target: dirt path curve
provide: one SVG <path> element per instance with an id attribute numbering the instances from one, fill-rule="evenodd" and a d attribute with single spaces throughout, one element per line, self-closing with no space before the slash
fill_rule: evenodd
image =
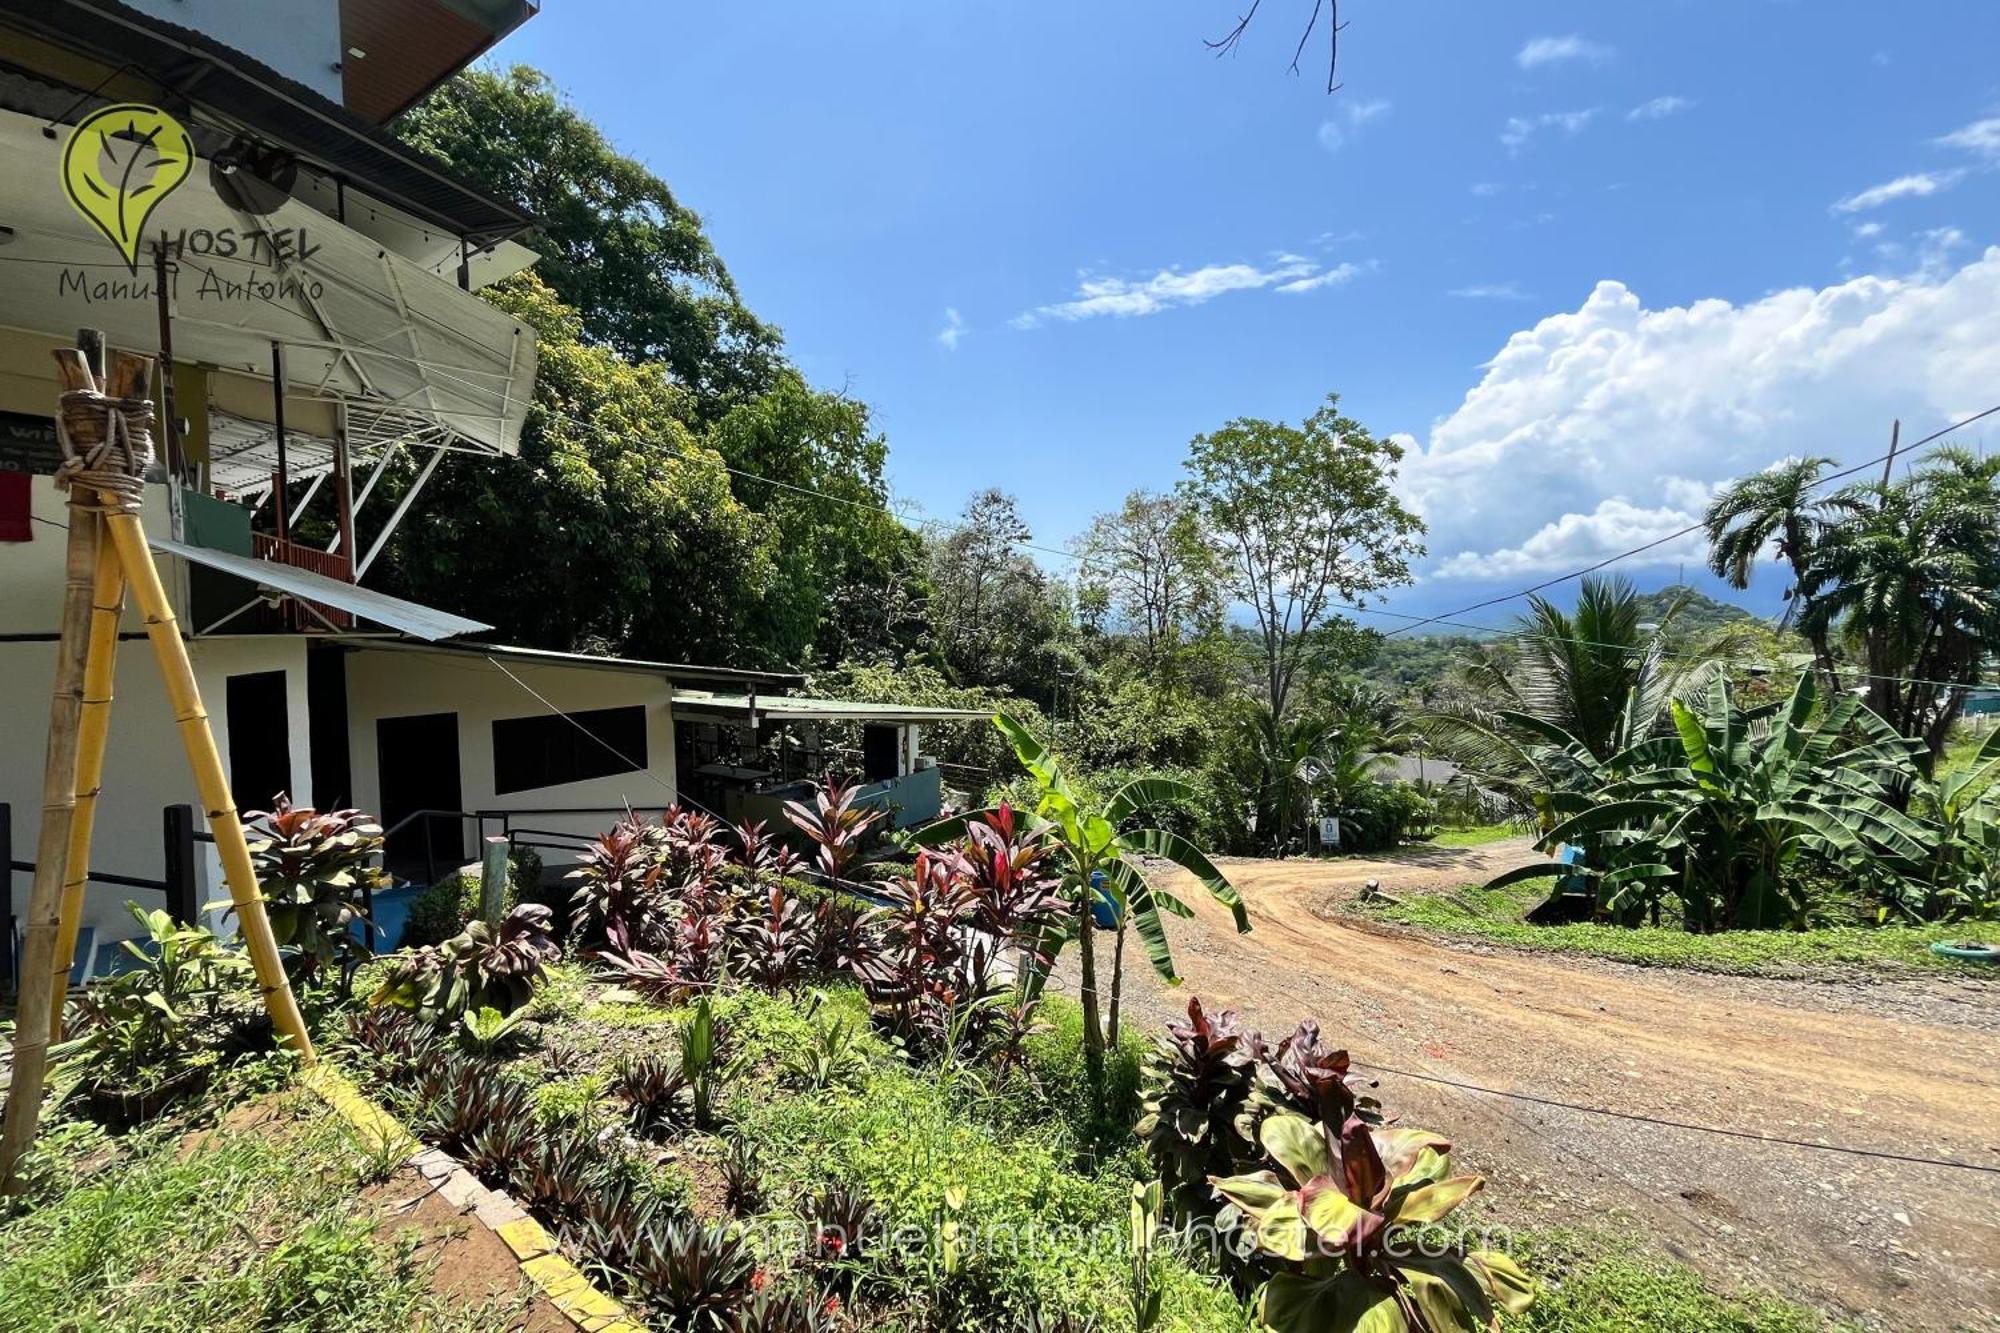
<path id="1" fill-rule="evenodd" d="M 1183 1010 L 1188 995 L 1240 1011 L 1274 1038 L 1308 1016 L 1363 1062 L 1494 1088 L 1705 1125 L 2000 1166 L 2000 986 L 1919 979 L 1840 984 L 1723 977 L 1463 945 L 1356 924 L 1333 909 L 1372 878 L 1392 892 L 1468 883 L 1535 855 L 1522 840 L 1463 850 L 1428 849 L 1395 860 L 1225 862 L 1250 906 L 1253 933 L 1243 937 L 1191 881 L 1177 886 L 1198 917 L 1173 924 L 1184 986 L 1170 991 L 1140 965 L 1125 1005 L 1132 1021 L 1152 1026 Z M 1513 1101 L 1383 1074 L 1381 1091 L 1392 1114 L 1451 1133 L 1466 1164 L 1489 1177 L 1489 1197 L 1503 1221 L 1527 1225 L 1578 1222 L 1649 1238 L 1722 1280 L 1769 1286 L 1883 1328 L 2000 1328 L 2000 1176 L 1754 1143 Z"/>

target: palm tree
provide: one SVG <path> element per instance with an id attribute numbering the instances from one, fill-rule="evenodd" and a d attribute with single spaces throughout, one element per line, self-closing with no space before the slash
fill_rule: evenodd
<path id="1" fill-rule="evenodd" d="M 1828 502 L 1814 493 L 1834 459 L 1817 456 L 1789 459 L 1759 473 L 1738 480 L 1714 497 L 1702 522 L 1710 545 L 1708 568 L 1738 590 L 1749 588 L 1753 566 L 1775 542 L 1778 557 L 1789 563 L 1793 581 L 1785 593 L 1786 610 L 1780 625 L 1789 625 L 1801 609 L 1801 596 L 1810 562 L 1827 522 Z M 1831 653 L 1824 633 L 1816 637 L 1809 632 L 1815 663 L 1824 686 L 1833 682 Z"/>
<path id="2" fill-rule="evenodd" d="M 1868 673 L 1867 705 L 1904 735 L 1922 739 L 1933 758 L 1942 753 L 1945 737 L 2000 630 L 2000 459 L 1986 459 L 1959 448 L 1938 449 L 1926 466 L 1897 482 L 1868 482 L 1845 489 L 1827 502 L 1832 515 L 1800 579 L 1802 630 L 1829 639 L 1837 632 L 1857 651 Z"/>
<path id="3" fill-rule="evenodd" d="M 1531 598 L 1530 611 L 1512 641 L 1514 661 L 1484 655 L 1466 665 L 1465 676 L 1483 697 L 1442 707 L 1413 721 L 1415 729 L 1488 783 L 1525 797 L 1531 788 L 1565 787 L 1580 779 L 1591 761 L 1601 762 L 1643 740 L 1662 719 L 1672 695 L 1687 679 L 1671 667 L 1663 639 L 1685 600 L 1674 602 L 1656 624 L 1645 621 L 1645 607 L 1628 579 L 1587 577 L 1582 581 L 1575 610 L 1566 612 L 1542 597 Z"/>

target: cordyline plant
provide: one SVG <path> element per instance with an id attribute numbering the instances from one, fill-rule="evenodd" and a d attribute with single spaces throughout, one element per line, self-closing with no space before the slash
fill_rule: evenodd
<path id="1" fill-rule="evenodd" d="M 1135 1131 L 1158 1173 L 1174 1215 L 1183 1222 L 1212 1215 L 1217 1210 L 1209 1178 L 1228 1174 L 1255 1149 L 1253 1095 L 1257 1086 L 1259 1037 L 1240 1025 L 1234 1010 L 1210 1017 L 1198 998 L 1189 998 L 1187 1021 L 1169 1020 L 1166 1035 L 1145 1063 L 1143 1113 Z"/>
<path id="2" fill-rule="evenodd" d="M 578 863 L 567 877 L 579 882 L 571 901 L 571 936 L 584 949 L 611 949 L 624 954 L 656 944 L 664 927 L 665 902 L 660 885 L 666 870 L 658 844 L 649 838 L 645 827 L 635 821 L 625 821 L 593 839 L 578 857 Z"/>
<path id="3" fill-rule="evenodd" d="M 440 945 L 403 950 L 392 956 L 381 984 L 371 1001 L 414 1010 L 437 1022 L 452 1023 L 468 1013 L 490 1008 L 503 1017 L 523 1007 L 546 977 L 546 967 L 560 958 L 560 947 L 553 936 L 553 913 L 541 904 L 522 904 L 512 909 L 497 930 L 475 920 L 463 932 Z"/>
<path id="4" fill-rule="evenodd" d="M 379 887 L 386 879 L 373 862 L 383 846 L 382 829 L 367 815 L 352 809 L 323 812 L 295 805 L 281 792 L 268 812 L 249 812 L 249 848 L 276 942 L 289 950 L 286 963 L 294 984 L 308 985 L 330 968 L 338 969 L 344 986 L 355 967 L 372 955 L 366 945 L 354 935 L 353 925 L 367 922 L 362 907 L 362 890 Z"/>
<path id="5" fill-rule="evenodd" d="M 1071 785 L 1053 753 L 1022 724 L 1002 712 L 993 719 L 1040 790 L 1035 811 L 1021 815 L 1026 829 L 1047 840 L 1080 949 L 1085 1062 L 1094 1094 L 1101 1094 L 1106 1032 L 1101 1013 L 1097 963 L 1092 926 L 1093 877 L 1103 875 L 1103 890 L 1122 920 L 1129 920 L 1139 936 L 1157 973 L 1172 985 L 1178 982 L 1164 923 L 1164 914 L 1191 916 L 1191 909 L 1152 881 L 1146 858 L 1167 860 L 1190 872 L 1217 901 L 1230 910 L 1241 933 L 1250 929 L 1242 897 L 1205 853 L 1174 832 L 1139 824 L 1147 810 L 1194 794 L 1182 783 L 1151 777 L 1132 780 L 1099 806 Z M 968 821 L 962 817 L 931 824 L 915 837 L 919 845 L 934 846 L 963 837 Z M 1112 998 L 1114 1014 L 1122 982 L 1122 951 L 1114 960 Z M 1053 954 L 1068 936 L 1058 935 Z"/>
<path id="6" fill-rule="evenodd" d="M 1374 1127 L 1352 1115 L 1338 1129 L 1302 1116 L 1279 1112 L 1260 1126 L 1260 1141 L 1274 1169 L 1212 1179 L 1213 1186 L 1241 1215 L 1258 1254 L 1278 1267 L 1257 1298 L 1260 1322 L 1276 1333 L 1447 1333 L 1498 1328 L 1498 1312 L 1521 1313 L 1533 1300 L 1533 1284 L 1504 1253 L 1441 1243 L 1418 1232 L 1443 1221 L 1483 1184 L 1481 1177 L 1451 1174 L 1449 1142 L 1425 1130 Z"/>
<path id="7" fill-rule="evenodd" d="M 815 862 L 818 869 L 836 889 L 847 884 L 865 849 L 866 837 L 886 813 L 880 809 L 856 805 L 858 784 L 843 781 L 826 774 L 810 808 L 801 802 L 787 802 L 785 810 L 788 820 L 816 845 Z"/>

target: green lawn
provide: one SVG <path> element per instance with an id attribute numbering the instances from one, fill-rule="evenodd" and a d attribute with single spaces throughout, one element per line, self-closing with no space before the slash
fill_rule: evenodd
<path id="1" fill-rule="evenodd" d="M 1526 922 L 1523 914 L 1546 894 L 1546 884 L 1527 883 L 1492 891 L 1473 884 L 1454 891 L 1406 897 L 1396 904 L 1353 909 L 1371 916 L 1448 935 L 1481 939 L 1534 950 L 1599 956 L 1637 964 L 1744 974 L 1772 973 L 1831 966 L 1906 966 L 2000 977 L 2000 971 L 1984 965 L 1955 963 L 1930 953 L 1930 942 L 1979 934 L 1979 926 L 1953 925 L 1818 928 L 1802 932 L 1744 931 L 1698 936 L 1673 928 L 1624 928 L 1585 924 L 1537 927 Z"/>
<path id="2" fill-rule="evenodd" d="M 1422 845 L 1446 848 L 1464 848 L 1481 846 L 1521 836 L 1520 830 L 1513 825 L 1502 823 L 1440 830 L 1437 834 Z"/>

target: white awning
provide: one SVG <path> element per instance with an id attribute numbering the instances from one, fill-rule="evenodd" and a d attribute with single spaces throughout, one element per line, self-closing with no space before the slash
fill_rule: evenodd
<path id="1" fill-rule="evenodd" d="M 243 579 L 265 591 L 327 606 L 428 642 L 492 630 L 490 625 L 276 562 L 199 547 L 162 538 L 150 538 L 152 549 Z"/>
<path id="2" fill-rule="evenodd" d="M 823 699 L 800 696 L 724 694 L 701 690 L 677 689 L 672 696 L 676 715 L 713 717 L 732 720 L 746 720 L 753 716 L 783 720 L 855 722 L 893 724 L 926 724 L 986 720 L 993 716 L 990 711 Z"/>
<path id="3" fill-rule="evenodd" d="M 534 332 L 494 306 L 303 203 L 290 199 L 266 217 L 237 212 L 215 192 L 205 159 L 190 174 L 146 220 L 147 236 L 165 234 L 180 246 L 171 294 L 174 357 L 263 378 L 271 375 L 272 343 L 282 344 L 289 392 L 342 404 L 356 457 L 401 441 L 493 455 L 516 452 L 537 366 Z M 153 352 L 161 345 L 150 252 L 132 273 L 115 247 L 71 207 L 60 174 L 61 137 L 46 139 L 34 118 L 0 110 L 0 179 L 9 183 L 0 207 L 0 226 L 12 232 L 0 249 L 0 323 L 67 340 L 82 326 L 103 329 L 111 346 Z"/>

